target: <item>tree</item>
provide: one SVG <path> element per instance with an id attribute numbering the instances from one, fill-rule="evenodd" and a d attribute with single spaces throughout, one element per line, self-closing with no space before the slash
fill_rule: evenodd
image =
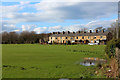
<path id="1" fill-rule="evenodd" d="M 117 33 L 116 35 L 116 33 L 118 25 L 118 21 L 117 21 L 113 23 L 112 22 L 111 27 L 107 28 L 107 32 L 108 31 L 112 33 L 114 38 L 116 38 Z M 119 31 L 119 35 L 120 33 L 120 29 L 117 31 Z M 120 37 L 120 35 L 118 36 Z"/>
<path id="2" fill-rule="evenodd" d="M 31 37 L 30 32 L 27 31 L 23 31 L 20 35 L 19 39 L 21 43 L 30 43 L 31 39 Z"/>
<path id="3" fill-rule="evenodd" d="M 19 37 L 17 33 L 15 32 L 10 32 L 8 35 L 8 39 L 10 44 L 16 44 L 18 41 L 18 37 Z"/>
<path id="4" fill-rule="evenodd" d="M 7 32 L 3 32 L 2 35 L 2 43 L 4 44 L 8 44 L 9 43 L 8 40 L 9 42 L 8 37 L 8 33 Z"/>
<path id="5" fill-rule="evenodd" d="M 50 35 L 52 34 L 50 33 L 44 34 L 46 33 L 37 34 L 33 31 L 29 32 L 30 31 L 24 31 L 18 34 L 15 32 L 11 32 L 7 33 L 9 32 L 4 32 L 0 35 L 2 35 L 1 39 L 2 37 L 2 44 L 30 44 L 39 43 L 40 38 L 42 42 L 43 43 L 47 43 Z"/>

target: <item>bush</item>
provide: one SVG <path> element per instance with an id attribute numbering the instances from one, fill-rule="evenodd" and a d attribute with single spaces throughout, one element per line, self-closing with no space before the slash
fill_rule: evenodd
<path id="1" fill-rule="evenodd" d="M 113 55 L 114 58 L 115 54 L 115 49 L 117 46 L 120 50 L 120 39 L 114 39 L 110 40 L 107 44 L 106 49 L 105 47 L 105 51 L 108 55 L 110 59 Z"/>
<path id="2" fill-rule="evenodd" d="M 117 43 L 116 45 L 120 50 L 120 39 L 118 39 L 116 43 Z"/>

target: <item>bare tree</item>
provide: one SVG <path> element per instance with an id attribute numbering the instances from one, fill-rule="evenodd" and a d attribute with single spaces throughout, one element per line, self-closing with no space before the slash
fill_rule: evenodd
<path id="1" fill-rule="evenodd" d="M 23 31 L 25 32 L 20 32 L 22 33 L 18 34 L 15 32 L 8 32 L 10 33 L 6 32 L 3 32 L 2 35 L 2 43 L 5 44 L 27 44 L 25 43 L 29 44 L 28 43 L 30 44 L 39 43 L 40 38 L 41 39 L 43 43 L 47 43 L 48 39 L 48 38 L 51 34 L 50 33 L 46 34 L 42 33 L 43 34 L 37 34 L 33 31 L 29 32 L 30 31 Z"/>
<path id="2" fill-rule="evenodd" d="M 18 34 L 15 32 L 11 32 L 7 35 L 10 35 L 8 37 L 10 45 L 11 44 L 16 44 L 18 40 Z"/>
<path id="3" fill-rule="evenodd" d="M 4 44 L 8 44 L 8 36 L 9 36 L 7 32 L 3 32 L 2 35 L 2 43 Z"/>
<path id="4" fill-rule="evenodd" d="M 116 31 L 118 30 L 116 30 L 118 26 L 118 25 L 117 21 L 113 23 L 112 22 L 111 27 L 107 28 L 107 32 L 108 31 L 112 33 L 114 38 L 116 38 L 116 34 L 117 36 Z"/>

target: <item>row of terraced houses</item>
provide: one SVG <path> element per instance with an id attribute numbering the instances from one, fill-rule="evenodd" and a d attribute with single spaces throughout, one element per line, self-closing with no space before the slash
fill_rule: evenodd
<path id="1" fill-rule="evenodd" d="M 106 44 L 106 42 L 112 39 L 112 33 L 111 32 L 107 32 L 103 30 L 99 31 L 97 30 L 93 32 L 92 31 L 91 29 L 89 32 L 82 32 L 84 31 L 80 32 L 82 31 L 72 32 L 68 31 L 66 32 L 62 31 L 64 32 L 53 32 L 51 36 L 49 36 L 49 41 L 47 42 L 53 44 L 51 43 L 61 44 L 67 44 L 65 43 L 69 44 L 73 43 L 74 44 L 82 44 L 95 43 L 102 44 Z"/>

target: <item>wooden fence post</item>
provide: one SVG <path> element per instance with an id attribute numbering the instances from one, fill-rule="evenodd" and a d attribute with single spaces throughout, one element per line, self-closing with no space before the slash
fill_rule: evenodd
<path id="1" fill-rule="evenodd" d="M 116 27 L 116 35 L 117 33 L 116 38 L 119 39 L 120 37 L 118 36 L 120 36 L 119 32 L 120 24 L 120 0 L 118 3 L 118 25 Z M 120 79 L 120 49 L 118 48 L 116 48 L 117 59 L 118 63 L 118 76 Z"/>

